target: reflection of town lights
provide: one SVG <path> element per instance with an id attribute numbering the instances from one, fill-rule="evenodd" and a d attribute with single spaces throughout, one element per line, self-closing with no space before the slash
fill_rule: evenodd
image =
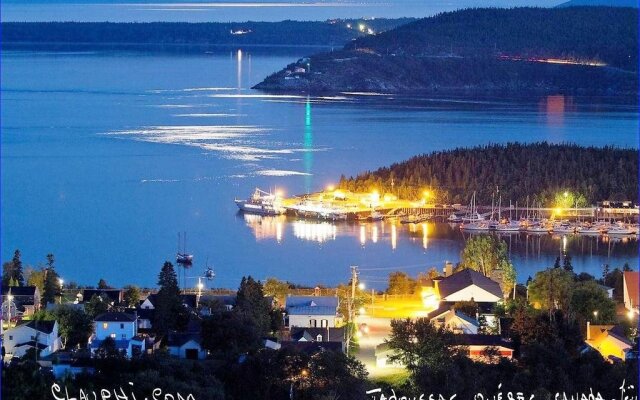
<path id="1" fill-rule="evenodd" d="M 397 227 L 394 225 L 392 225 L 391 229 L 391 241 L 392 249 L 395 250 L 397 245 Z"/>
<path id="2" fill-rule="evenodd" d="M 360 227 L 360 242 L 363 247 L 366 243 L 366 233 L 365 226 L 363 225 L 361 226 Z"/>
<path id="3" fill-rule="evenodd" d="M 422 240 L 422 244 L 424 249 L 427 249 L 428 245 L 428 227 L 426 223 L 423 223 L 422 226 L 423 236 Z"/>
<path id="4" fill-rule="evenodd" d="M 283 223 L 281 222 L 277 222 L 276 225 L 276 239 L 279 244 L 282 240 L 283 228 Z"/>
<path id="5" fill-rule="evenodd" d="M 377 226 L 373 226 L 372 229 L 372 241 L 373 243 L 377 243 L 378 239 L 378 228 Z"/>
<path id="6" fill-rule="evenodd" d="M 322 243 L 328 240 L 335 240 L 337 231 L 336 226 L 326 222 L 316 223 L 305 221 L 297 221 L 293 223 L 293 232 L 294 236 L 300 239 Z M 276 237 L 278 233 L 276 225 Z"/>
<path id="7" fill-rule="evenodd" d="M 567 237 L 565 236 L 563 236 L 562 239 L 563 252 L 566 253 L 567 241 Z"/>

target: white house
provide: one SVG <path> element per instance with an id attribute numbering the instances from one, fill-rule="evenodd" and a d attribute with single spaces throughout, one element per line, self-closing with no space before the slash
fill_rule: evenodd
<path id="1" fill-rule="evenodd" d="M 18 312 L 23 315 L 33 315 L 40 307 L 40 303 L 41 299 L 39 291 L 36 286 L 2 286 L 2 303 L 4 304 L 9 302 L 9 298 L 15 307 L 16 307 Z"/>
<path id="2" fill-rule="evenodd" d="M 623 274 L 623 296 L 625 307 L 628 310 L 637 313 L 639 312 L 639 272 L 635 271 L 625 271 Z"/>
<path id="3" fill-rule="evenodd" d="M 62 346 L 60 337 L 58 331 L 58 325 L 57 321 L 38 321 L 32 320 L 25 324 L 19 325 L 4 332 L 3 345 L 7 356 L 16 357 L 18 358 L 23 357 L 28 350 L 36 348 L 40 351 L 38 356 L 44 357 L 59 350 Z"/>
<path id="4" fill-rule="evenodd" d="M 105 340 L 109 338 L 113 340 L 116 348 L 129 358 L 137 354 L 143 353 L 145 349 L 145 339 L 137 335 L 138 324 L 136 315 L 120 312 L 108 312 L 97 316 L 94 320 L 94 333 L 89 340 L 92 356 L 100 349 Z"/>
<path id="5" fill-rule="evenodd" d="M 478 334 L 479 322 L 475 319 L 459 311 L 456 311 L 451 307 L 444 306 L 428 314 L 427 316 L 436 327 L 444 326 L 456 334 Z"/>
<path id="6" fill-rule="evenodd" d="M 311 327 L 332 328 L 336 327 L 338 304 L 338 298 L 330 296 L 288 296 L 285 301 L 285 309 L 288 315 L 289 327 Z"/>
<path id="7" fill-rule="evenodd" d="M 496 303 L 503 300 L 503 294 L 498 283 L 478 272 L 470 269 L 465 269 L 447 277 L 434 281 L 436 292 L 441 302 L 449 302 L 453 303 L 461 301 L 474 301 L 478 303 Z"/>
<path id="8" fill-rule="evenodd" d="M 202 340 L 200 334 L 194 333 L 171 333 L 168 337 L 168 341 L 167 345 L 169 352 L 169 354 L 175 357 L 194 360 L 201 360 L 206 358 L 207 352 L 201 345 Z"/>

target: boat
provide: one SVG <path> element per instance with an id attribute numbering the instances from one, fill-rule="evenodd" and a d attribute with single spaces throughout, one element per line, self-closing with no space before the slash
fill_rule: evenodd
<path id="1" fill-rule="evenodd" d="M 187 240 L 186 232 L 184 232 L 184 236 L 183 238 L 179 232 L 178 235 L 178 250 L 176 256 L 176 263 L 181 266 L 185 268 L 189 268 L 193 263 L 193 255 L 186 252 L 186 238 Z M 182 239 L 182 251 L 180 250 L 181 244 Z"/>
<path id="2" fill-rule="evenodd" d="M 447 218 L 447 222 L 456 223 L 462 222 L 463 221 L 462 217 L 454 213 L 453 213 Z"/>
<path id="3" fill-rule="evenodd" d="M 554 233 L 565 234 L 572 234 L 576 232 L 576 227 L 567 221 L 563 221 L 553 225 L 553 231 Z"/>
<path id="4" fill-rule="evenodd" d="M 405 217 L 400 219 L 400 223 L 403 224 L 415 224 L 425 222 L 431 219 L 434 216 L 431 214 L 410 214 Z"/>
<path id="5" fill-rule="evenodd" d="M 636 230 L 632 227 L 624 224 L 615 224 L 610 227 L 609 227 L 607 231 L 607 235 L 612 236 L 628 236 L 636 234 Z"/>
<path id="6" fill-rule="evenodd" d="M 367 218 L 368 221 L 380 221 L 384 219 L 384 215 L 381 213 L 376 211 L 372 211 L 370 215 Z"/>
<path id="7" fill-rule="evenodd" d="M 543 223 L 536 223 L 532 225 L 527 227 L 526 230 L 529 233 L 549 233 L 554 230 L 553 229 L 553 228 Z"/>
<path id="8" fill-rule="evenodd" d="M 464 223 L 460 225 L 460 229 L 464 230 L 465 231 L 489 231 L 490 229 L 489 223 L 482 221 L 475 221 L 477 222 L 472 222 Z"/>
<path id="9" fill-rule="evenodd" d="M 518 232 L 522 229 L 519 223 L 515 221 L 508 221 L 510 222 L 502 223 L 498 224 L 495 229 L 498 232 L 506 233 L 511 232 Z"/>
<path id="10" fill-rule="evenodd" d="M 604 230 L 597 224 L 586 224 L 581 227 L 580 228 L 577 232 L 584 235 L 600 235 L 604 233 Z"/>
<path id="11" fill-rule="evenodd" d="M 253 194 L 250 198 L 245 200 L 235 199 L 235 203 L 241 211 L 246 213 L 271 216 L 274 215 L 283 215 L 287 210 L 282 206 L 280 197 L 276 194 L 268 193 L 257 188 L 256 188 Z"/>

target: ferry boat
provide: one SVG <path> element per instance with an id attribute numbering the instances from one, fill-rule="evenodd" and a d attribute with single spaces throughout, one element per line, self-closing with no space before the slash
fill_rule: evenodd
<path id="1" fill-rule="evenodd" d="M 235 199 L 235 203 L 242 212 L 254 214 L 271 216 L 274 215 L 283 215 L 287 210 L 282 206 L 281 201 L 278 195 L 266 192 L 256 188 L 253 194 L 250 198 L 245 200 Z"/>

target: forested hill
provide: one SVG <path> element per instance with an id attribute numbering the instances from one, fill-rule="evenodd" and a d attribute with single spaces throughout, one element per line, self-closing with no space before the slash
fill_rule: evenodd
<path id="1" fill-rule="evenodd" d="M 614 7 L 567 7 L 561 8 L 468 9 L 445 13 L 413 22 L 379 34 L 361 37 L 348 43 L 342 50 L 314 55 L 300 63 L 294 63 L 268 77 L 255 87 L 262 90 L 320 92 L 360 91 L 451 93 L 524 93 L 606 95 L 636 95 L 638 86 L 638 9 Z M 311 65 L 311 73 L 305 69 Z"/>
<path id="2" fill-rule="evenodd" d="M 70 43 L 93 44 L 152 44 L 175 45 L 302 45 L 343 46 L 346 42 L 366 34 L 359 29 L 360 25 L 375 32 L 381 32 L 415 20 L 411 18 L 400 19 L 350 20 L 333 20 L 321 22 L 288 21 L 276 22 L 210 23 L 184 23 L 162 22 L 151 23 L 41 22 L 2 22 L 2 43 Z"/>
<path id="3" fill-rule="evenodd" d="M 638 0 L 570 0 L 555 6 L 558 7 L 564 7 L 587 6 L 598 6 L 621 7 L 633 7 L 638 8 Z"/>
<path id="4" fill-rule="evenodd" d="M 638 9 L 614 7 L 570 7 L 553 9 L 539 8 L 489 9 L 469 9 L 444 13 L 432 18 L 423 19 L 377 35 L 360 38 L 347 45 L 346 49 L 366 48 L 381 54 L 428 55 L 468 55 L 491 54 L 524 57 L 549 58 L 601 61 L 611 66 L 636 71 L 638 64 Z"/>
<path id="5" fill-rule="evenodd" d="M 394 182 L 393 192 L 405 198 L 420 198 L 427 187 L 438 202 L 467 203 L 475 190 L 480 203 L 489 204 L 497 187 L 505 205 L 509 200 L 524 205 L 528 195 L 530 201 L 553 207 L 557 194 L 569 191 L 582 204 L 594 204 L 598 201 L 609 199 L 638 201 L 638 151 L 630 149 L 583 147 L 568 144 L 556 145 L 546 143 L 522 144 L 512 144 L 450 150 L 421 155 L 396 164 L 350 178 L 342 178 L 340 184 L 342 188 L 355 191 L 368 191 L 375 187 L 384 192 L 392 192 L 391 182 Z"/>

